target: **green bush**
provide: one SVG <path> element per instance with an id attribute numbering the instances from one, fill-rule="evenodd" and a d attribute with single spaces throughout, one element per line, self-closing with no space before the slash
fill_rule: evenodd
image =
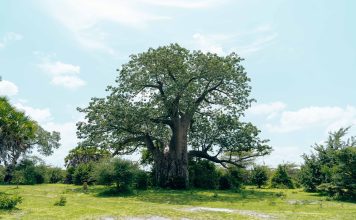
<path id="1" fill-rule="evenodd" d="M 67 197 L 61 196 L 58 201 L 57 201 L 53 204 L 56 206 L 65 206 L 67 201 L 66 198 Z"/>
<path id="2" fill-rule="evenodd" d="M 232 188 L 233 186 L 231 182 L 231 178 L 228 176 L 230 175 L 224 174 L 219 178 L 219 189 L 223 190 L 227 190 Z"/>
<path id="3" fill-rule="evenodd" d="M 46 167 L 43 165 L 36 165 L 36 162 L 32 160 L 28 159 L 23 159 L 15 168 L 15 170 L 13 174 L 13 179 L 12 177 L 11 183 L 16 184 L 27 185 L 40 184 L 45 182 L 46 172 Z"/>
<path id="4" fill-rule="evenodd" d="M 330 134 L 325 144 L 317 144 L 313 147 L 314 151 L 311 155 L 303 155 L 304 163 L 301 168 L 300 177 L 300 181 L 301 183 L 307 191 L 317 191 L 335 198 L 350 200 L 356 200 L 356 136 L 354 136 L 345 140 L 343 139 L 349 128 L 342 128 L 337 131 Z"/>
<path id="5" fill-rule="evenodd" d="M 227 171 L 227 175 L 230 180 L 231 188 L 238 189 L 240 189 L 243 184 L 248 181 L 248 175 L 249 175 L 247 170 L 242 168 L 234 167 L 230 167 Z"/>
<path id="6" fill-rule="evenodd" d="M 193 187 L 197 188 L 208 189 L 214 189 L 218 188 L 219 182 L 219 174 L 214 163 L 211 162 L 206 160 L 200 160 L 196 161 L 190 161 L 189 168 L 190 185 Z"/>
<path id="7" fill-rule="evenodd" d="M 50 183 L 56 183 L 63 182 L 64 178 L 64 172 L 61 168 L 55 167 L 49 167 L 48 169 L 47 167 L 47 171 L 48 181 Z"/>
<path id="8" fill-rule="evenodd" d="M 252 171 L 252 177 L 251 182 L 256 185 L 259 187 L 257 188 L 261 188 L 261 186 L 266 185 L 268 181 L 268 167 L 264 166 L 254 166 L 253 170 Z"/>
<path id="9" fill-rule="evenodd" d="M 4 184 L 5 170 L 5 168 L 4 167 L 0 165 L 0 184 Z"/>
<path id="10" fill-rule="evenodd" d="M 135 180 L 135 176 L 139 171 L 138 166 L 127 160 L 116 158 L 111 159 L 105 159 L 103 160 L 95 166 L 93 174 L 94 178 L 98 184 L 106 185 L 111 186 L 109 185 L 115 184 L 117 192 L 126 192 L 131 191 Z"/>
<path id="11" fill-rule="evenodd" d="M 274 174 L 271 180 L 271 187 L 274 188 L 284 188 L 293 189 L 294 187 L 293 181 L 292 180 L 290 176 L 288 175 L 287 170 L 285 165 L 278 165 L 277 169 Z"/>
<path id="12" fill-rule="evenodd" d="M 135 188 L 143 190 L 146 190 L 148 188 L 149 184 L 149 175 L 144 171 L 140 171 L 136 174 L 135 179 Z"/>
<path id="13" fill-rule="evenodd" d="M 81 185 L 85 182 L 89 183 L 88 184 L 93 182 L 92 175 L 93 168 L 93 164 L 91 163 L 85 163 L 87 164 L 82 163 L 84 164 L 79 164 L 74 171 L 73 174 L 72 179 L 73 177 L 73 183 L 76 185 Z"/>
<path id="14" fill-rule="evenodd" d="M 75 168 L 71 166 L 69 167 L 65 170 L 65 172 L 64 183 L 69 184 L 73 184 L 73 177 L 75 170 Z"/>
<path id="15" fill-rule="evenodd" d="M 22 202 L 22 197 L 16 196 L 11 196 L 4 194 L 0 194 L 0 209 L 12 209 L 16 207 L 16 205 Z"/>

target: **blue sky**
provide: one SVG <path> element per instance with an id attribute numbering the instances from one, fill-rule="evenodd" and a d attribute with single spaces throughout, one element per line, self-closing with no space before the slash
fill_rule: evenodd
<path id="1" fill-rule="evenodd" d="M 63 159 L 67 152 L 76 145 L 75 124 L 83 116 L 76 112 L 76 107 L 86 105 L 92 96 L 104 97 L 106 86 L 113 83 L 120 65 L 128 61 L 129 55 L 147 50 L 149 48 L 176 42 L 187 48 L 213 52 L 224 55 L 234 51 L 245 58 L 244 65 L 252 82 L 253 91 L 252 95 L 257 101 L 247 113 L 247 120 L 254 122 L 262 131 L 262 136 L 269 139 L 275 151 L 270 155 L 258 161 L 274 166 L 282 162 L 301 162 L 300 155 L 304 152 L 309 153 L 311 144 L 322 142 L 327 136 L 328 132 L 343 126 L 356 125 L 356 24 L 356 1 L 306 0 L 295 1 L 275 0 L 268 1 L 256 0 L 195 0 L 55 0 L 51 1 L 39 0 L 22 1 L 18 0 L 2 0 L 0 4 L 0 74 L 4 80 L 0 83 L 0 95 L 7 95 L 12 103 L 40 122 L 43 127 L 50 130 L 59 130 L 62 134 L 62 147 L 52 156 L 45 159 L 48 163 L 59 166 L 63 165 Z M 356 134 L 356 129 L 352 128 L 351 134 Z"/>

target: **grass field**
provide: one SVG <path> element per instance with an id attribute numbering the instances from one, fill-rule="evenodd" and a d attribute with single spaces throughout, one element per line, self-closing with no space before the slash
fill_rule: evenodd
<path id="1" fill-rule="evenodd" d="M 186 191 L 160 190 L 135 191 L 132 195 L 120 196 L 111 196 L 104 193 L 105 188 L 99 186 L 89 187 L 89 191 L 85 192 L 79 187 L 71 185 L 53 184 L 49 185 L 20 186 L 17 190 L 16 186 L 0 186 L 0 192 L 11 194 L 17 194 L 23 197 L 23 202 L 13 211 L 0 211 L 0 219 L 103 219 L 107 220 L 122 219 L 150 219 L 155 220 L 180 219 L 294 219 L 356 219 L 356 203 L 333 201 L 327 201 L 326 197 L 321 197 L 315 194 L 306 193 L 299 189 L 293 190 L 286 190 L 258 189 L 248 188 L 240 192 L 195 190 Z M 54 206 L 61 196 L 65 196 L 67 200 L 66 206 Z"/>

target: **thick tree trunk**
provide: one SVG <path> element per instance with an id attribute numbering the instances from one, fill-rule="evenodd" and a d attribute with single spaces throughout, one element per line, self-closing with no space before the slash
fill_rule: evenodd
<path id="1" fill-rule="evenodd" d="M 10 183 L 12 181 L 13 177 L 14 165 L 9 165 L 6 167 L 4 179 L 3 181 L 6 183 Z"/>
<path id="2" fill-rule="evenodd" d="M 167 150 L 166 148 L 164 152 L 155 155 L 155 173 L 156 183 L 162 187 L 167 187 L 179 189 L 182 188 L 187 188 L 189 184 L 188 162 L 187 143 L 187 138 L 189 126 L 189 121 L 182 119 L 177 119 L 174 124 L 172 128 L 172 136 Z"/>

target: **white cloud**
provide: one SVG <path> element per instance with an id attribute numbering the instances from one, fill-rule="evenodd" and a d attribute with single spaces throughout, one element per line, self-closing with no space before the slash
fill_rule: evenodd
<path id="1" fill-rule="evenodd" d="M 26 105 L 20 102 L 20 103 L 13 104 L 16 108 L 23 111 L 34 120 L 40 123 L 49 122 L 47 121 L 51 120 L 51 113 L 49 109 L 47 108 L 42 108 L 44 109 L 38 108 L 34 108 Z"/>
<path id="2" fill-rule="evenodd" d="M 48 164 L 54 165 L 55 166 L 59 166 L 63 167 L 64 165 L 64 159 L 65 157 L 71 149 L 75 148 L 78 142 L 78 140 L 76 134 L 76 121 L 71 121 L 73 122 L 60 123 L 50 122 L 43 124 L 43 128 L 49 131 L 56 131 L 60 132 L 61 136 L 61 141 L 60 139 L 61 146 L 59 149 L 55 150 L 53 154 L 50 156 L 44 158 L 45 162 Z"/>
<path id="3" fill-rule="evenodd" d="M 50 56 L 44 56 L 41 63 L 37 65 L 41 70 L 43 72 L 51 76 L 51 84 L 58 86 L 62 86 L 66 88 L 73 89 L 75 89 L 86 85 L 86 82 L 78 76 L 80 73 L 80 66 L 64 63 L 60 61 L 52 61 Z M 41 53 L 37 52 L 36 53 L 37 55 L 41 55 Z"/>
<path id="4" fill-rule="evenodd" d="M 244 46 L 243 46 L 236 48 L 236 51 L 240 54 L 244 56 L 247 56 L 251 54 L 261 50 L 275 40 L 278 35 L 277 33 L 273 33 L 265 36 L 261 36 L 256 39 L 252 42 Z"/>
<path id="5" fill-rule="evenodd" d="M 71 73 L 80 73 L 80 67 L 75 65 L 69 64 L 64 63 L 60 61 L 51 62 L 47 61 L 44 62 L 38 65 L 42 70 L 43 72 L 47 72 L 55 75 Z"/>
<path id="6" fill-rule="evenodd" d="M 18 87 L 13 83 L 9 81 L 3 80 L 4 81 L 0 81 L 0 96 L 13 96 L 17 94 L 18 92 Z"/>
<path id="7" fill-rule="evenodd" d="M 216 53 L 217 54 L 222 55 L 225 53 L 222 46 L 221 47 L 221 42 L 225 40 L 227 37 L 223 35 L 206 35 L 199 33 L 195 33 L 193 36 L 193 38 L 196 43 L 196 45 L 201 51 L 206 52 Z"/>
<path id="8" fill-rule="evenodd" d="M 250 109 L 247 110 L 247 114 L 256 115 L 267 115 L 269 119 L 275 116 L 286 108 L 286 104 L 278 101 L 279 102 L 264 103 L 260 104 L 256 103 L 253 104 Z"/>
<path id="9" fill-rule="evenodd" d="M 18 41 L 23 39 L 23 36 L 20 34 L 12 32 L 7 32 L 2 38 L 1 40 L 0 38 L 0 48 L 2 48 L 6 46 L 9 42 L 14 41 Z"/>
<path id="10" fill-rule="evenodd" d="M 341 127 L 350 126 L 356 124 L 356 107 L 350 106 L 345 107 L 347 108 L 335 107 L 319 107 L 313 106 L 300 109 L 296 111 L 285 111 L 282 113 L 278 124 L 267 124 L 267 128 L 272 132 L 278 132 L 282 133 L 295 131 L 309 128 L 314 127 L 321 127 L 325 128 L 325 131 L 335 130 Z"/>
<path id="11" fill-rule="evenodd" d="M 299 165 L 303 163 L 303 160 L 301 156 L 305 153 L 309 153 L 305 151 L 309 148 L 309 146 L 306 150 L 306 147 L 291 146 L 273 146 L 273 152 L 269 155 L 259 158 L 255 161 L 259 164 L 266 164 L 270 166 L 275 168 L 280 164 L 289 162 L 293 162 Z"/>
<path id="12" fill-rule="evenodd" d="M 54 150 L 53 155 L 43 158 L 47 164 L 50 164 L 56 166 L 63 166 L 65 157 L 68 153 L 70 149 L 76 147 L 78 140 L 76 134 L 76 122 L 83 119 L 81 116 L 78 116 L 72 121 L 61 123 L 54 122 L 52 115 L 49 108 L 35 108 L 28 105 L 26 103 L 21 102 L 13 104 L 16 108 L 25 112 L 25 114 L 30 116 L 34 120 L 38 122 L 45 130 L 50 131 L 55 131 L 60 132 L 61 138 L 60 143 L 61 145 L 59 149 Z M 35 155 L 42 156 L 38 152 L 34 152 Z"/>
<path id="13" fill-rule="evenodd" d="M 110 40 L 112 29 L 106 31 L 102 25 L 106 23 L 125 26 L 130 28 L 143 29 L 153 22 L 168 20 L 172 18 L 155 9 L 162 7 L 166 8 L 197 9 L 207 8 L 217 6 L 229 0 L 198 0 L 194 1 L 184 0 L 102 0 L 58 0 L 49 1 L 41 0 L 41 4 L 48 13 L 52 16 L 64 27 L 70 31 L 75 39 L 83 46 L 90 49 L 97 49 L 115 55 L 115 51 L 110 45 Z"/>
<path id="14" fill-rule="evenodd" d="M 52 79 L 51 83 L 54 85 L 56 85 L 63 86 L 67 88 L 74 89 L 86 85 L 86 82 L 78 77 L 76 76 L 54 76 Z"/>
<path id="15" fill-rule="evenodd" d="M 60 1 L 42 1 L 43 4 L 46 10 L 60 22 L 64 27 L 68 29 L 82 46 L 92 49 L 99 49 L 113 54 L 113 51 L 107 43 L 108 33 L 98 27 L 99 22 L 100 23 L 108 22 L 135 28 L 145 28 L 149 22 L 167 19 L 165 16 L 159 16 L 148 12 L 146 7 L 142 5 L 143 1 L 121 0 L 123 1 L 109 0 L 93 0 L 89 1 L 85 0 L 62 0 Z"/>
<path id="16" fill-rule="evenodd" d="M 278 34 L 274 32 L 270 25 L 262 25 L 250 30 L 244 31 L 238 33 L 230 34 L 210 34 L 194 33 L 193 38 L 194 46 L 198 49 L 204 52 L 209 52 L 216 53 L 220 55 L 224 55 L 228 53 L 235 52 L 242 56 L 248 56 L 263 49 L 269 45 L 277 38 Z"/>

